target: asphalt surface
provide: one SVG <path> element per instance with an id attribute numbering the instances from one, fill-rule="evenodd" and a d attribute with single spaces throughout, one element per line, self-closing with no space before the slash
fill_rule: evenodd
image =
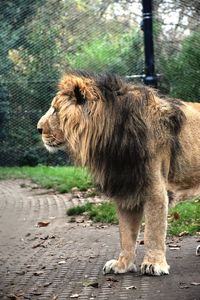
<path id="1" fill-rule="evenodd" d="M 89 299 L 114 300 L 121 299 L 170 300 L 174 299 L 189 300 L 200 300 L 200 256 L 195 256 L 195 249 L 200 237 L 188 237 L 176 238 L 167 241 L 167 252 L 168 262 L 171 266 L 170 275 L 158 277 L 142 276 L 140 272 L 121 275 L 102 275 L 102 269 L 106 261 L 117 257 L 119 253 L 119 235 L 117 226 L 106 226 L 102 224 L 94 224 L 84 218 L 78 218 L 75 223 L 70 223 L 65 209 L 88 200 L 78 193 L 61 195 L 52 191 L 43 190 L 27 181 L 18 180 L 14 181 L 0 181 L 0 299 L 31 299 L 46 300 L 77 299 L 84 300 Z M 138 243 L 138 271 L 144 252 L 144 245 Z M 89 201 L 102 201 L 98 197 Z"/>

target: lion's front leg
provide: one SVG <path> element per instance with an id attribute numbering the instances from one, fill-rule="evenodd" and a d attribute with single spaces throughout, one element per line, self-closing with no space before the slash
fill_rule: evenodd
<path id="1" fill-rule="evenodd" d="M 135 259 L 135 251 L 137 238 L 140 226 L 143 213 L 142 209 L 138 209 L 130 210 L 124 208 L 118 207 L 119 229 L 120 229 L 121 251 L 118 260 L 112 259 L 106 263 L 103 269 L 103 274 L 112 273 L 119 273 L 132 272 L 136 272 Z"/>
<path id="2" fill-rule="evenodd" d="M 145 256 L 141 268 L 142 274 L 157 275 L 169 274 L 169 266 L 167 263 L 165 255 L 166 249 L 165 242 L 167 226 L 168 202 L 167 192 L 165 191 L 164 187 L 160 187 L 155 190 L 152 190 L 152 194 L 146 201 L 144 209 L 145 217 L 145 231 L 144 238 L 145 252 Z"/>

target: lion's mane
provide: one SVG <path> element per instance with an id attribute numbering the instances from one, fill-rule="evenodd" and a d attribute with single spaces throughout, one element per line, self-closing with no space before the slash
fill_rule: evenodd
<path id="1" fill-rule="evenodd" d="M 64 76 L 59 85 L 58 101 L 60 113 L 60 124 L 62 129 L 69 144 L 71 152 L 77 163 L 88 167 L 97 182 L 106 194 L 116 199 L 124 199 L 131 198 L 138 199 L 138 204 L 151 182 L 152 178 L 151 166 L 155 156 L 166 149 L 170 149 L 170 156 L 171 172 L 169 176 L 173 177 L 173 171 L 176 167 L 176 156 L 180 154 L 181 149 L 179 141 L 179 133 L 184 122 L 185 116 L 179 107 L 180 103 L 175 102 L 162 99 L 151 89 L 144 86 L 135 86 L 126 82 L 117 76 L 109 75 L 96 76 L 83 72 L 69 73 Z"/>

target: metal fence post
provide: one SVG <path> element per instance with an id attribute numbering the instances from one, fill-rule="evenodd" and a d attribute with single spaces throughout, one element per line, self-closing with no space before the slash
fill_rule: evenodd
<path id="1" fill-rule="evenodd" d="M 154 55 L 153 40 L 152 18 L 152 0 L 142 0 L 143 10 L 143 16 L 142 29 L 144 32 L 144 42 L 145 62 L 145 73 L 144 82 L 146 85 L 150 85 L 154 87 L 157 87 L 157 77 L 155 73 Z"/>

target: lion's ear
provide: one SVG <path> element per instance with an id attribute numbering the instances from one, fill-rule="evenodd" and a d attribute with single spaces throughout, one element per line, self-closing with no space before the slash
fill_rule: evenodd
<path id="1" fill-rule="evenodd" d="M 74 94 L 76 101 L 77 99 L 77 104 L 83 105 L 86 101 L 94 101 L 101 97 L 100 96 L 99 91 L 95 84 L 94 80 L 90 78 L 85 78 L 85 77 L 72 74 L 66 74 L 61 80 L 58 86 L 61 93 L 68 95 Z"/>
<path id="2" fill-rule="evenodd" d="M 74 91 L 75 96 L 77 101 L 77 104 L 81 105 L 85 104 L 86 100 L 86 98 L 84 94 L 81 90 L 79 86 L 75 86 Z"/>

